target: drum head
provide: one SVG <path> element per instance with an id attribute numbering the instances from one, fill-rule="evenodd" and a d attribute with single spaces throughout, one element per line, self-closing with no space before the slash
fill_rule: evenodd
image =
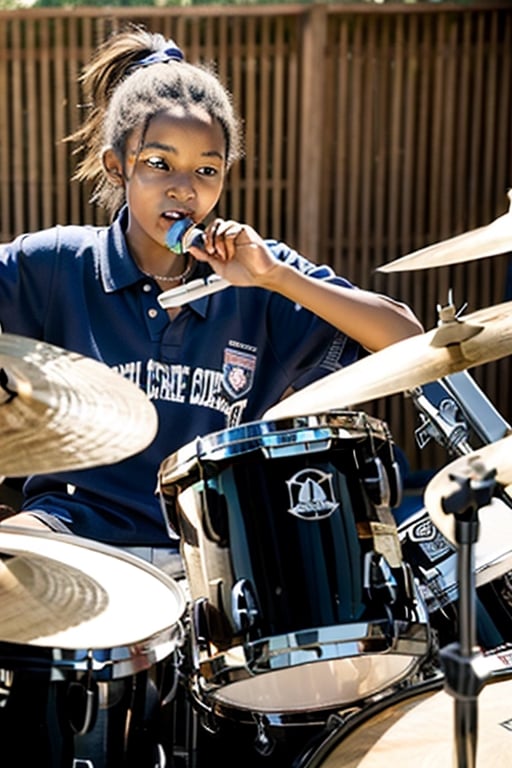
<path id="1" fill-rule="evenodd" d="M 3 525 L 0 529 L 0 642 L 61 649 L 110 649 L 138 644 L 175 626 L 185 611 L 185 598 L 180 586 L 172 579 L 141 560 L 118 550 L 84 539 Z"/>
<path id="2" fill-rule="evenodd" d="M 296 768 L 387 768 L 390 764 L 420 768 L 438 768 L 452 765 L 455 753 L 454 698 L 444 690 L 424 692 L 419 685 L 417 691 L 413 686 L 407 698 L 386 707 L 377 715 L 363 719 L 360 725 L 344 737 L 341 729 L 337 739 L 328 739 L 334 748 L 326 750 L 325 745 Z M 510 765 L 512 679 L 493 679 L 485 686 L 478 698 L 477 766 L 483 768 L 505 768 Z"/>

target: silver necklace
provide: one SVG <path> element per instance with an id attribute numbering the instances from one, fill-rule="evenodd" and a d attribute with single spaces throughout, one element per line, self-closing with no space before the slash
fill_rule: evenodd
<path id="1" fill-rule="evenodd" d="M 192 270 L 193 264 L 191 256 L 187 252 L 187 262 L 186 266 L 184 270 L 181 274 L 173 276 L 164 276 L 158 275 L 148 272 L 144 270 L 139 266 L 140 271 L 147 277 L 160 281 L 167 282 L 176 282 L 183 283 Z"/>

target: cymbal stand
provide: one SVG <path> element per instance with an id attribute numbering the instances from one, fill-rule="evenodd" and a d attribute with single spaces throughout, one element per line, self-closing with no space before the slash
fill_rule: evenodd
<path id="1" fill-rule="evenodd" d="M 454 719 L 456 768 L 475 768 L 476 762 L 478 715 L 477 698 L 487 681 L 487 675 L 481 662 L 483 658 L 476 645 L 476 593 L 474 569 L 474 545 L 478 539 L 479 529 L 478 509 L 490 503 L 493 494 L 495 470 L 487 471 L 481 465 L 474 468 L 475 472 L 473 477 L 450 476 L 451 480 L 457 483 L 458 489 L 442 500 L 443 512 L 455 516 L 455 536 L 457 544 L 457 568 L 459 603 L 459 641 L 448 645 L 440 650 L 440 658 L 445 677 L 445 690 L 454 697 Z"/>

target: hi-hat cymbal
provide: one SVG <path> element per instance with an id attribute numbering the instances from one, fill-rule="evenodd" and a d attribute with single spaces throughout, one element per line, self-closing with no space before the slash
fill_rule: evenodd
<path id="1" fill-rule="evenodd" d="M 13 553 L 0 551 L 0 639 L 7 642 L 28 643 L 38 638 L 56 634 L 92 620 L 103 612 L 108 604 L 108 595 L 98 581 L 78 568 L 41 555 L 24 552 Z"/>
<path id="2" fill-rule="evenodd" d="M 512 190 L 508 190 L 508 195 L 510 202 L 509 211 L 489 224 L 464 233 L 418 250 L 377 268 L 377 271 L 386 273 L 393 272 L 418 270 L 472 261 L 490 256 L 502 254 L 512 251 Z"/>
<path id="3" fill-rule="evenodd" d="M 6 477 L 20 477 L 47 472 L 86 468 L 114 463 L 141 451 L 151 443 L 157 431 L 157 412 L 142 390 L 99 361 L 36 340 L 4 333 L 0 335 L 0 474 Z"/>
<path id="4" fill-rule="evenodd" d="M 495 481 L 506 487 L 512 485 L 512 435 L 508 435 L 500 440 L 458 458 L 437 472 L 427 485 L 424 494 L 425 506 L 433 523 L 451 543 L 456 544 L 454 515 L 445 512 L 443 503 L 461 487 L 455 478 L 467 479 L 477 481 L 483 479 L 488 472 L 496 471 Z M 488 539 L 501 542 L 508 551 L 512 553 L 512 509 L 495 497 L 479 511 L 479 516 L 481 531 L 480 540 L 484 541 Z"/>
<path id="5" fill-rule="evenodd" d="M 328 375 L 286 398 L 268 410 L 263 418 L 268 419 L 287 418 L 324 412 L 332 409 L 343 408 L 412 389 L 445 376 L 505 357 L 512 352 L 512 301 L 480 310 L 463 317 L 442 322 L 438 328 L 403 340 L 370 355 L 341 370 Z"/>
<path id="6" fill-rule="evenodd" d="M 136 556 L 82 537 L 64 535 L 4 523 L 0 528 L 0 643 L 13 643 L 54 649 L 76 651 L 79 663 L 110 677 L 125 676 L 127 669 L 142 670 L 171 650 L 174 642 L 178 640 L 177 623 L 185 611 L 186 600 L 183 591 L 173 579 Z M 69 666 L 71 656 L 51 655 L 52 664 Z M 15 648 L 11 657 L 9 652 L 3 654 L 2 665 L 7 668 L 17 654 Z M 116 654 L 104 655 L 105 649 L 116 649 Z M 96 649 L 101 649 L 101 656 L 89 655 Z M 39 658 L 35 650 L 30 652 L 32 660 Z"/>

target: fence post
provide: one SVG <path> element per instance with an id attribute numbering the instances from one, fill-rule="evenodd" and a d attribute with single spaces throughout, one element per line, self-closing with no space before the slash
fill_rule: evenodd
<path id="1" fill-rule="evenodd" d="M 324 126 L 324 105 L 325 49 L 327 34 L 327 10 L 325 5 L 316 3 L 308 7 L 303 18 L 301 48 L 300 88 L 301 98 L 298 168 L 298 247 L 302 254 L 316 261 L 318 257 L 318 247 L 320 240 L 320 206 L 325 203 L 320 199 Z"/>

